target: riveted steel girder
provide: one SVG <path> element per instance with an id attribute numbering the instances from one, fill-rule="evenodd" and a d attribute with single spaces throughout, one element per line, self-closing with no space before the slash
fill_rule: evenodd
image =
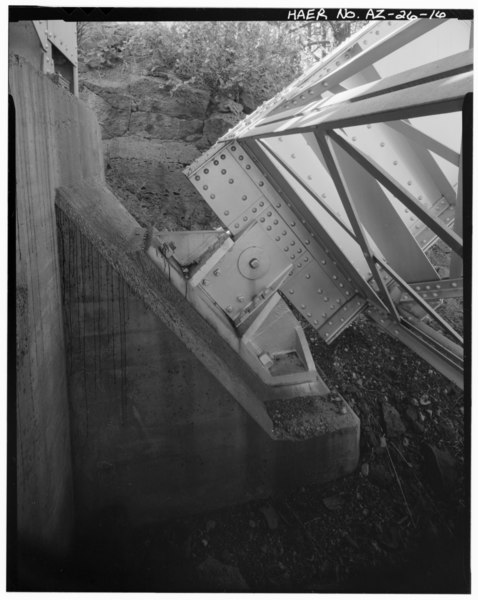
<path id="1" fill-rule="evenodd" d="M 464 166 L 468 121 L 462 110 L 473 87 L 470 23 L 451 19 L 441 21 L 418 19 L 410 23 L 378 22 L 365 28 L 230 131 L 216 145 L 186 170 L 187 175 L 229 230 L 236 245 L 247 231 L 255 230 L 255 245 L 267 247 L 269 265 L 280 256 L 291 267 L 279 290 L 329 343 L 361 312 L 416 351 L 458 385 L 463 385 L 462 338 L 436 310 L 437 302 L 455 296 L 462 287 L 463 228 L 462 215 L 470 173 Z M 448 263 L 437 263 L 432 254 L 438 244 Z M 216 300 L 226 292 L 218 288 L 214 294 Z M 273 268 L 263 281 L 275 279 Z M 428 325 L 420 320 L 427 315 Z"/>

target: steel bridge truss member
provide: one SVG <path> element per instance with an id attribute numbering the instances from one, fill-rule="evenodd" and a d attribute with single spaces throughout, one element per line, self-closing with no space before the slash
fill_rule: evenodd
<path id="1" fill-rule="evenodd" d="M 463 243 L 462 222 L 463 195 L 468 195 L 472 77 L 471 23 L 463 20 L 417 20 L 410 22 L 378 22 L 366 27 L 233 129 L 184 172 L 223 223 L 223 231 L 182 234 L 156 231 L 149 241 L 150 255 L 164 270 L 173 268 L 177 282 L 198 309 L 267 383 L 284 387 L 308 386 L 313 394 L 327 389 L 316 372 L 302 329 L 287 305 L 292 305 L 328 344 L 362 313 L 392 336 L 396 337 L 459 386 L 463 385 L 463 339 L 441 312 L 442 299 L 458 296 L 463 289 L 462 274 Z M 432 257 L 437 249 L 444 258 L 438 266 Z M 197 253 L 191 251 L 194 235 Z M 189 263 L 180 262 L 187 253 Z"/>

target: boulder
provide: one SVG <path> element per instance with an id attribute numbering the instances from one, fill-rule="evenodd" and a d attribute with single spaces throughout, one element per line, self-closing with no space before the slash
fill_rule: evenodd
<path id="1" fill-rule="evenodd" d="M 245 90 L 241 92 L 240 101 L 243 107 L 243 111 L 245 114 L 249 114 L 253 112 L 259 105 L 259 103 L 255 97 L 248 91 Z"/>
<path id="2" fill-rule="evenodd" d="M 241 573 L 237 567 L 225 564 L 214 558 L 209 557 L 201 563 L 198 568 L 198 572 L 202 590 L 200 591 L 223 592 L 244 592 L 250 590 Z"/>
<path id="3" fill-rule="evenodd" d="M 222 113 L 218 112 L 212 114 L 205 122 L 203 132 L 205 141 L 210 145 L 214 144 L 217 140 L 236 124 L 240 121 L 240 117 L 231 113 Z"/>
<path id="4" fill-rule="evenodd" d="M 424 465 L 426 476 L 432 487 L 439 493 L 449 493 L 453 491 L 457 480 L 456 462 L 448 451 L 439 449 L 431 444 L 424 444 L 422 449 L 424 460 Z"/>
<path id="5" fill-rule="evenodd" d="M 387 434 L 390 438 L 397 437 L 405 433 L 406 428 L 403 422 L 399 413 L 392 405 L 387 402 L 382 402 L 382 409 L 383 417 Z"/>

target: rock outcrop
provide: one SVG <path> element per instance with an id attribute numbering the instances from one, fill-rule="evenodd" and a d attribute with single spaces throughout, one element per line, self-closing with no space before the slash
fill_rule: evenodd
<path id="1" fill-rule="evenodd" d="M 104 71 L 89 71 L 82 68 L 80 72 L 80 96 L 95 112 L 102 129 L 107 182 L 135 218 L 144 225 L 154 224 L 161 229 L 200 229 L 218 226 L 219 221 L 181 171 L 239 121 L 245 114 L 243 105 L 226 98 L 211 98 L 209 91 L 189 85 L 166 73 L 154 76 L 130 72 L 126 74 L 117 69 Z"/>

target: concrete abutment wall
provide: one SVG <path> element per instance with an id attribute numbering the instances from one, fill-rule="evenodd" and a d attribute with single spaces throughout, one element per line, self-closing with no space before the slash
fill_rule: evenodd
<path id="1" fill-rule="evenodd" d="M 351 413 L 330 433 L 300 442 L 273 440 L 237 402 L 237 395 L 258 407 L 258 422 L 269 420 L 262 403 L 267 392 L 235 354 L 168 283 L 141 250 L 125 247 L 108 256 L 104 239 L 126 224 L 129 234 L 142 229 L 105 186 L 99 127 L 92 112 L 76 98 L 60 88 L 20 58 L 12 56 L 9 72 L 10 87 L 16 110 L 17 381 L 18 537 L 21 544 L 31 544 L 60 555 L 68 550 L 75 523 L 84 523 L 114 506 L 124 510 L 135 523 L 232 504 L 312 481 L 326 481 L 350 472 L 356 465 L 358 454 L 358 419 Z M 81 212 L 86 227 L 82 228 L 60 202 L 55 216 L 55 197 L 62 188 L 70 190 L 71 207 Z M 88 221 L 97 216 L 96 244 L 88 233 Z"/>
<path id="2" fill-rule="evenodd" d="M 70 545 L 74 522 L 74 504 L 67 383 L 57 232 L 55 217 L 55 189 L 63 183 L 72 183 L 86 176 L 103 180 L 103 171 L 99 130 L 94 116 L 70 94 L 60 89 L 23 59 L 12 55 L 9 64 L 9 89 L 14 107 L 16 187 L 13 191 L 15 196 L 16 294 L 17 351 L 16 355 L 17 385 L 16 412 L 16 487 L 17 493 L 16 524 L 19 553 L 33 547 L 40 552 L 61 556 Z"/>

